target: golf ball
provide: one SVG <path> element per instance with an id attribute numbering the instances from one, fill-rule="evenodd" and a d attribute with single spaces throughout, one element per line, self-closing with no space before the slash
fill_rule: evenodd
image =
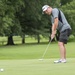
<path id="1" fill-rule="evenodd" d="M 3 72 L 5 70 L 2 68 L 1 67 L 0 72 Z"/>

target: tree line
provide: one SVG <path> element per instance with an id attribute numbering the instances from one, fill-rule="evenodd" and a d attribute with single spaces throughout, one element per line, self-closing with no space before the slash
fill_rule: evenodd
<path id="1" fill-rule="evenodd" d="M 29 36 L 36 35 L 37 37 L 37 42 L 40 43 L 40 35 L 44 36 L 45 37 L 50 37 L 48 36 L 51 32 L 51 25 L 50 18 L 46 15 L 42 15 L 42 9 L 41 9 L 44 4 L 47 4 L 53 7 L 54 9 L 55 7 L 61 9 L 65 14 L 72 28 L 72 34 L 75 36 L 74 30 L 75 32 L 75 25 L 74 27 L 75 21 L 74 22 L 75 14 L 75 0 L 43 0 L 45 1 L 41 0 L 14 0 L 16 1 L 12 0 L 0 0 L 0 36 L 7 36 L 8 38 L 7 46 L 8 45 L 12 45 L 14 44 L 13 37 L 15 35 L 17 35 L 18 37 L 18 35 L 22 37 L 22 43 L 25 43 L 25 35 L 31 35 Z"/>

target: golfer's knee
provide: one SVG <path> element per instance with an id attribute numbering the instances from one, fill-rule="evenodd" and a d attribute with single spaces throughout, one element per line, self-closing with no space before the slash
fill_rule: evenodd
<path id="1" fill-rule="evenodd" d="M 63 46 L 63 42 L 58 42 L 59 47 L 60 46 Z"/>

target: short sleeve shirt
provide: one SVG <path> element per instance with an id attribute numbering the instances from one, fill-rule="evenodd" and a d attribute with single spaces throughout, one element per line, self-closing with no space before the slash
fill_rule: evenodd
<path id="1" fill-rule="evenodd" d="M 55 9 L 52 9 L 52 13 L 51 18 L 52 25 L 54 25 L 54 19 L 57 18 L 58 18 L 58 20 L 59 20 L 57 29 L 61 32 L 67 29 L 71 29 L 70 25 L 69 25 L 68 21 L 67 21 L 65 16 L 61 10 L 56 9 L 58 8 L 53 8 Z M 62 20 L 62 23 L 59 19 L 59 11 L 60 11 L 60 15 Z"/>

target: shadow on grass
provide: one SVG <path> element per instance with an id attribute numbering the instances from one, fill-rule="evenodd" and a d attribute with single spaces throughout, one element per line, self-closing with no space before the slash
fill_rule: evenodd
<path id="1" fill-rule="evenodd" d="M 38 43 L 34 42 L 35 43 L 30 43 L 20 44 L 8 45 L 1 45 L 0 47 L 9 46 L 26 46 L 37 45 L 45 45 L 49 44 L 49 42 L 42 42 Z M 58 42 L 53 42 L 55 41 L 51 42 L 51 44 L 54 44 Z"/>

